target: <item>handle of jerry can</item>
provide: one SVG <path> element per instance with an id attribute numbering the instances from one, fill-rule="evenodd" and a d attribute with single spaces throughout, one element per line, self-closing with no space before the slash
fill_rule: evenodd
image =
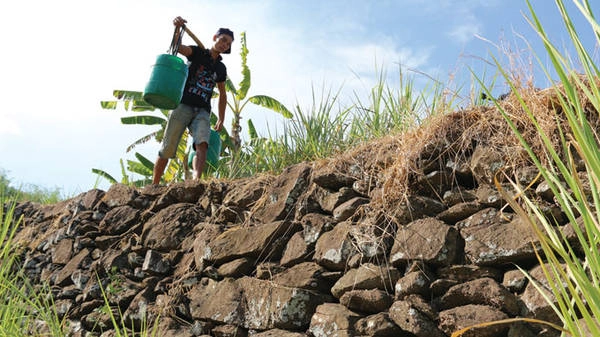
<path id="1" fill-rule="evenodd" d="M 176 25 L 173 35 L 172 39 L 171 44 L 167 52 L 168 53 L 172 55 L 176 55 L 178 51 L 182 41 L 183 35 L 186 30 L 185 25 L 184 25 L 180 27 L 177 27 Z"/>

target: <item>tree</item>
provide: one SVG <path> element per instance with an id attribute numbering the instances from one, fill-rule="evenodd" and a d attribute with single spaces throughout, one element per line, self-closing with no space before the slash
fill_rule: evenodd
<path id="1" fill-rule="evenodd" d="M 249 52 L 246 43 L 246 33 L 242 31 L 241 36 L 241 53 L 240 51 L 242 70 L 242 79 L 237 89 L 229 77 L 226 79 L 226 89 L 230 94 L 227 103 L 233 114 L 231 133 L 233 152 L 239 152 L 241 145 L 241 139 L 240 135 L 241 129 L 240 121 L 242 112 L 245 106 L 250 103 L 269 109 L 280 114 L 286 118 L 292 118 L 292 113 L 286 107 L 277 100 L 269 96 L 263 95 L 257 95 L 246 98 L 251 85 L 251 72 L 247 65 L 247 56 Z"/>

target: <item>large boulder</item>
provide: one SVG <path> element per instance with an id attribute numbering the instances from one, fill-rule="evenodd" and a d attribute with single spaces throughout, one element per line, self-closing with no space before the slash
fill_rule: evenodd
<path id="1" fill-rule="evenodd" d="M 454 227 L 450 226 L 443 222 L 434 218 L 429 217 L 414 221 L 404 226 L 399 227 L 395 237 L 394 244 L 390 253 L 390 262 L 397 266 L 405 265 L 411 261 L 423 261 L 428 264 L 440 266 L 450 265 L 456 261 L 462 249 L 463 243 L 459 233 Z"/>

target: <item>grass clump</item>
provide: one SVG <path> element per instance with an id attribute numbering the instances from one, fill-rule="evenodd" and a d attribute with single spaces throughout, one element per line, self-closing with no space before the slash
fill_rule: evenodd
<path id="1" fill-rule="evenodd" d="M 20 250 L 14 246 L 12 240 L 21 222 L 21 218 L 14 215 L 16 203 L 15 197 L 6 197 L 4 193 L 0 188 L 0 312 L 0 336 L 60 336 L 64 335 L 65 322 L 61 320 L 54 305 L 50 291 L 47 287 L 33 286 L 26 275 L 19 259 L 21 257 Z"/>
<path id="2" fill-rule="evenodd" d="M 561 52 L 551 41 L 540 21 L 531 3 L 527 1 L 531 16 L 530 22 L 543 42 L 553 69 L 548 69 L 536 54 L 537 60 L 550 82 L 552 73 L 556 73 L 559 79 L 552 87 L 541 92 L 533 87 L 523 87 L 496 59 L 496 64 L 511 87 L 511 97 L 509 102 L 493 101 L 514 137 L 523 148 L 524 158 L 538 169 L 540 178 L 551 188 L 555 200 L 568 220 L 565 226 L 557 226 L 557 220 L 544 213 L 529 186 L 521 186 L 515 176 L 507 169 L 497 175 L 496 185 L 513 210 L 527 223 L 540 243 L 543 252 L 537 256 L 547 282 L 547 286 L 542 285 L 523 271 L 544 297 L 559 319 L 561 326 L 554 326 L 564 336 L 600 336 L 600 217 L 600 141 L 598 137 L 600 104 L 600 72 L 591 56 L 581 42 L 580 33 L 575 27 L 563 0 L 554 0 L 559 11 L 577 57 L 573 58 L 565 52 Z M 600 35 L 600 27 L 593 16 L 589 2 L 574 0 L 573 3 L 588 22 L 597 42 Z M 513 191 L 509 191 L 499 182 L 504 179 L 510 181 Z M 461 336 L 463 330 L 452 336 Z"/>
<path id="3" fill-rule="evenodd" d="M 528 3 L 532 18 L 531 22 L 542 40 L 560 82 L 552 88 L 551 109 L 556 126 L 556 130 L 547 130 L 531 105 L 517 94 L 520 105 L 542 140 L 542 145 L 539 149 L 531 145 L 505 109 L 501 111 L 553 192 L 575 233 L 575 240 L 567 236 L 564 231 L 555 227 L 552 222 L 544 216 L 533 200 L 525 192 L 520 204 L 513 200 L 512 205 L 529 224 L 540 240 L 544 255 L 539 257 L 549 284 L 549 289 L 539 289 L 545 294 L 548 301 L 560 319 L 565 329 L 573 336 L 600 336 L 600 256 L 599 252 L 600 236 L 600 155 L 600 141 L 598 134 L 600 103 L 600 72 L 591 56 L 584 47 L 563 1 L 555 0 L 577 56 L 576 61 L 561 52 L 550 40 L 532 6 Z M 589 2 L 576 0 L 574 4 L 589 23 L 597 42 L 600 35 L 600 27 L 594 18 Z M 550 70 L 545 70 L 546 75 L 550 78 Z M 523 191 L 518 185 L 514 184 L 515 189 Z"/>

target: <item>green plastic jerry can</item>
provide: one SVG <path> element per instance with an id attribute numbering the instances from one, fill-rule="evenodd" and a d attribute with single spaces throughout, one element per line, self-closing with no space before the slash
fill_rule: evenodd
<path id="1" fill-rule="evenodd" d="M 206 163 L 212 168 L 216 168 L 219 160 L 222 146 L 222 142 L 219 133 L 216 131 L 211 129 L 208 147 Z M 188 159 L 188 166 L 193 169 L 193 161 L 196 154 L 196 150 L 192 150 L 189 154 Z"/>
<path id="2" fill-rule="evenodd" d="M 143 98 L 146 102 L 158 108 L 171 110 L 177 107 L 181 100 L 188 73 L 188 68 L 186 63 L 180 58 L 177 55 L 185 29 L 184 25 L 183 27 L 175 27 L 171 44 L 166 54 L 157 55 L 156 61 L 152 68 L 151 76 L 144 89 Z"/>

